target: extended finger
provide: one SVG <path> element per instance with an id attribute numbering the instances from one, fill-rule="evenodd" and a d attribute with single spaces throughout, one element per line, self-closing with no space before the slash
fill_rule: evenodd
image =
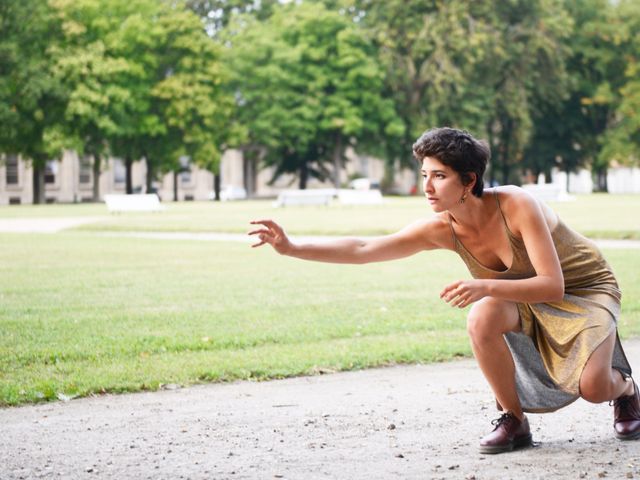
<path id="1" fill-rule="evenodd" d="M 273 230 L 278 234 L 284 236 L 284 231 L 282 227 L 278 224 L 275 222 L 271 220 L 264 220 L 263 226 L 264 225 Z"/>
<path id="2" fill-rule="evenodd" d="M 257 220 L 249 222 L 252 224 L 260 224 L 266 227 L 271 228 L 277 231 L 281 229 L 278 224 L 273 221 L 274 220 L 266 219 L 260 219 L 262 220 Z"/>
<path id="3" fill-rule="evenodd" d="M 259 242 L 251 245 L 252 249 L 253 248 L 259 247 L 268 242 L 266 242 L 263 240 L 262 240 Z"/>
<path id="4" fill-rule="evenodd" d="M 264 234 L 268 234 L 272 233 L 268 230 L 264 229 L 258 229 L 247 233 L 249 234 L 247 235 Z"/>

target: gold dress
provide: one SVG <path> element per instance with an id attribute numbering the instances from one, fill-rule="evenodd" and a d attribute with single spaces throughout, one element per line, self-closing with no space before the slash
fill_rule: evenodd
<path id="1" fill-rule="evenodd" d="M 579 380 L 583 369 L 592 352 L 613 332 L 617 332 L 617 322 L 620 312 L 621 292 L 611 269 L 594 243 L 571 229 L 559 220 L 551 235 L 560 261 L 565 283 L 565 293 L 562 301 L 542 303 L 518 303 L 522 333 L 506 333 L 505 338 L 513 356 L 516 369 L 516 386 L 523 410 L 527 412 L 543 412 L 554 411 L 576 400 L 579 395 Z M 485 279 L 521 279 L 535 276 L 535 271 L 530 261 L 523 240 L 515 236 L 509 229 L 504 218 L 497 196 L 494 192 L 513 254 L 512 264 L 507 270 L 498 271 L 487 268 L 477 261 L 457 238 L 451 224 L 455 251 L 460 255 L 474 278 Z M 612 365 L 626 376 L 631 374 L 631 369 L 617 335 Z"/>

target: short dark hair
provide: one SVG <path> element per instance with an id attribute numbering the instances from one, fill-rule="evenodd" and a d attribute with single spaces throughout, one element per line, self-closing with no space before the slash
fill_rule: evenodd
<path id="1" fill-rule="evenodd" d="M 484 186 L 483 176 L 491 154 L 487 141 L 477 140 L 467 131 L 446 127 L 433 128 L 424 132 L 413 145 L 413 155 L 420 164 L 425 157 L 433 157 L 459 173 L 463 184 L 468 186 L 472 181 L 471 173 L 476 174 L 476 182 L 472 190 L 472 194 L 478 197 L 482 197 Z"/>

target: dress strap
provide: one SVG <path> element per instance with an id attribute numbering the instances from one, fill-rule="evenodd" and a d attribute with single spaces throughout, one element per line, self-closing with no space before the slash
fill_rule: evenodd
<path id="1" fill-rule="evenodd" d="M 502 218 L 505 225 L 506 227 L 506 219 L 501 208 L 500 201 L 499 201 L 497 189 L 494 188 L 493 190 L 493 194 L 496 201 L 497 206 Z"/>
<path id="2" fill-rule="evenodd" d="M 496 201 L 497 206 L 503 221 L 504 227 L 507 233 L 510 238 L 517 238 L 510 229 L 507 223 L 506 218 L 501 208 L 497 190 L 495 187 L 493 190 L 493 194 Z"/>
<path id="3" fill-rule="evenodd" d="M 447 211 L 447 215 L 449 226 L 451 231 L 452 239 L 455 251 L 458 251 L 458 243 L 457 239 L 452 223 L 452 219 L 451 214 Z"/>

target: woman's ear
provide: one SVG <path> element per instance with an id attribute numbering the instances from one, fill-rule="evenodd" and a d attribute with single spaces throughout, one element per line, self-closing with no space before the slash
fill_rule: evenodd
<path id="1" fill-rule="evenodd" d="M 466 184 L 463 180 L 464 187 L 468 187 L 469 191 L 472 191 L 477 181 L 477 174 L 473 172 L 469 172 L 465 173 L 465 180 L 467 180 Z"/>

